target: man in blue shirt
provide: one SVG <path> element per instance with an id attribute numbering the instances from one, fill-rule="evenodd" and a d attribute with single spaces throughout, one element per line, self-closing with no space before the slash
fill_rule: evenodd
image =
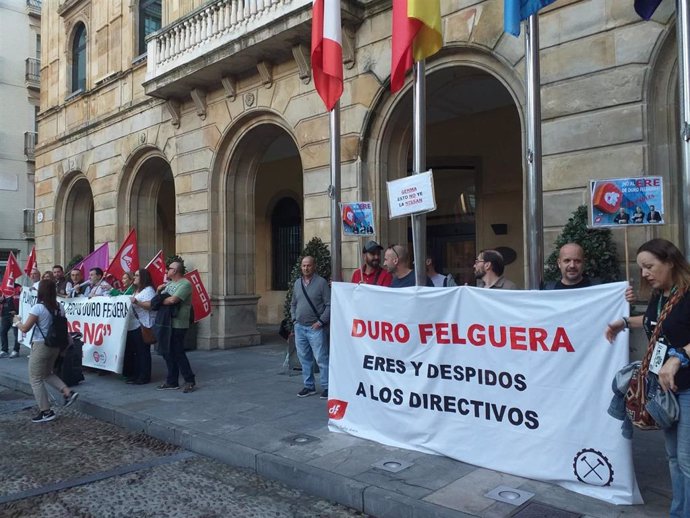
<path id="1" fill-rule="evenodd" d="M 416 285 L 415 272 L 410 267 L 410 258 L 407 248 L 401 245 L 391 245 L 386 250 L 384 256 L 384 268 L 392 275 L 393 279 L 390 287 L 395 288 L 409 287 Z M 433 287 L 433 282 L 426 276 L 426 286 Z"/>

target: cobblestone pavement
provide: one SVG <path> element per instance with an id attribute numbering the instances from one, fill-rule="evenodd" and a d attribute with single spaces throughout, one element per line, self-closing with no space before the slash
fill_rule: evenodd
<path id="1" fill-rule="evenodd" d="M 33 402 L 27 396 L 0 387 L 0 517 L 11 518 L 47 517 L 53 518 L 178 517 L 192 518 L 239 517 L 345 517 L 364 516 L 359 512 L 309 496 L 280 484 L 178 448 L 141 434 L 133 434 L 70 409 L 60 410 L 58 419 L 48 423 L 32 424 Z"/>

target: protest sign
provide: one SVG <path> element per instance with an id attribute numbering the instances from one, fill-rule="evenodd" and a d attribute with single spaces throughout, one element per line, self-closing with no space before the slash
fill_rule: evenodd
<path id="1" fill-rule="evenodd" d="M 81 333 L 84 341 L 82 365 L 120 373 L 122 370 L 128 322 L 131 306 L 131 300 L 129 296 L 119 296 L 115 297 L 95 297 L 90 299 L 85 297 L 58 299 L 64 308 L 70 331 Z M 20 300 L 19 316 L 24 323 L 28 317 L 30 309 L 36 302 L 36 291 L 29 288 L 23 288 Z M 19 342 L 30 348 L 33 330 L 26 333 L 19 333 Z"/>
<path id="2" fill-rule="evenodd" d="M 387 189 L 389 210 L 390 218 L 394 218 L 432 211 L 436 209 L 432 171 L 426 171 L 428 172 L 416 174 L 392 181 L 387 182 Z"/>
<path id="3" fill-rule="evenodd" d="M 655 176 L 644 176 L 646 177 L 624 178 L 590 181 L 591 211 L 591 223 L 593 227 L 617 227 L 623 225 L 648 225 L 664 223 L 663 177 Z"/>
<path id="4" fill-rule="evenodd" d="M 342 227 L 342 231 L 344 235 L 349 236 L 357 235 L 362 236 L 370 236 L 375 234 L 374 223 L 373 205 L 370 201 L 364 202 L 340 203 Z"/>
<path id="5" fill-rule="evenodd" d="M 331 347 L 328 412 L 330 429 L 394 446 L 443 455 L 485 468 L 552 483 L 583 494 L 617 504 L 641 503 L 633 469 L 631 445 L 620 433 L 621 423 L 606 413 L 612 398 L 611 381 L 617 371 L 628 362 L 627 333 L 621 333 L 613 345 L 603 338 L 607 323 L 629 313 L 624 297 L 626 282 L 573 290 L 536 291 L 486 290 L 471 287 L 390 289 L 376 286 L 333 283 L 331 330 Z"/>

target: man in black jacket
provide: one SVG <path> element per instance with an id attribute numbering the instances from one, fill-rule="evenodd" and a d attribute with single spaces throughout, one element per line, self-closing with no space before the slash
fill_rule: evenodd
<path id="1" fill-rule="evenodd" d="M 7 296 L 0 292 L 0 313 L 1 317 L 0 332 L 0 341 L 1 345 L 0 358 L 5 358 L 7 357 L 14 358 L 19 356 L 19 349 L 20 345 L 17 339 L 17 333 L 16 328 L 14 328 L 15 338 L 14 348 L 11 354 L 9 352 L 9 344 L 8 335 L 12 325 L 13 319 L 17 312 L 14 296 Z"/>

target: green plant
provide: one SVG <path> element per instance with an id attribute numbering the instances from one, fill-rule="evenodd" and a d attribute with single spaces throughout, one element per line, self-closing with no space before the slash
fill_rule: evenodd
<path id="1" fill-rule="evenodd" d="M 83 261 L 84 257 L 80 254 L 78 254 L 73 257 L 69 262 L 64 270 L 67 274 L 71 271 L 73 267 L 82 261 Z"/>
<path id="2" fill-rule="evenodd" d="M 315 258 L 316 264 L 316 273 L 330 282 L 331 270 L 331 257 L 329 249 L 323 241 L 317 237 L 313 237 L 303 250 L 291 271 L 289 284 L 284 305 L 284 317 L 288 320 L 290 329 L 292 329 L 292 324 L 290 314 L 290 308 L 294 286 L 298 278 L 301 278 L 301 262 L 304 257 L 311 256 Z"/>
<path id="3" fill-rule="evenodd" d="M 585 259 L 585 275 L 593 279 L 597 279 L 602 282 L 611 282 L 621 280 L 616 247 L 612 239 L 611 229 L 596 229 L 588 228 L 588 211 L 587 206 L 583 205 L 577 208 L 554 243 L 555 248 L 546 261 L 544 275 L 545 281 L 559 280 L 561 276 L 557 263 L 560 248 L 567 243 L 577 243 L 584 249 Z"/>

